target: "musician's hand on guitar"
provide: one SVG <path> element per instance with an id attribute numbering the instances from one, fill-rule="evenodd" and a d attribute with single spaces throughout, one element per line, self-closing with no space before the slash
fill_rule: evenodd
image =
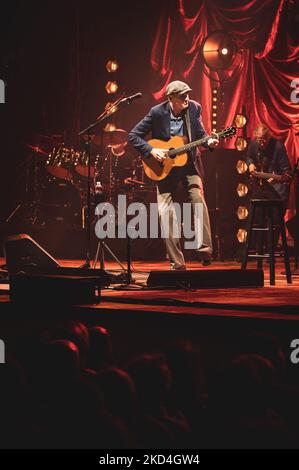
<path id="1" fill-rule="evenodd" d="M 207 142 L 208 146 L 213 148 L 219 145 L 219 138 L 217 134 L 218 133 L 212 132 L 210 137 Z"/>
<path id="2" fill-rule="evenodd" d="M 153 157 L 160 162 L 161 162 L 166 158 L 167 154 L 168 151 L 164 149 L 154 148 L 153 148 L 151 152 L 150 152 Z"/>
<path id="3" fill-rule="evenodd" d="M 250 164 L 248 169 L 251 176 L 254 176 L 254 174 L 256 170 L 256 166 L 252 163 Z"/>
<path id="4" fill-rule="evenodd" d="M 267 179 L 268 184 L 269 183 L 272 183 L 274 180 L 274 178 L 271 178 Z"/>

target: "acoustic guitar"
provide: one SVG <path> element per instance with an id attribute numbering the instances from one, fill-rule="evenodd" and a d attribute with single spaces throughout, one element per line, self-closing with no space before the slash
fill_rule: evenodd
<path id="1" fill-rule="evenodd" d="M 166 158 L 161 162 L 160 162 L 150 154 L 150 155 L 142 160 L 143 166 L 145 173 L 151 180 L 160 181 L 166 178 L 174 167 L 182 167 L 186 165 L 188 161 L 188 156 L 187 152 L 193 148 L 202 145 L 208 141 L 211 136 L 209 135 L 201 139 L 188 143 L 187 143 L 187 138 L 183 136 L 175 136 L 167 141 L 156 139 L 149 140 L 148 142 L 152 147 L 167 150 Z M 228 138 L 236 133 L 236 127 L 232 126 L 216 133 L 219 139 Z"/>

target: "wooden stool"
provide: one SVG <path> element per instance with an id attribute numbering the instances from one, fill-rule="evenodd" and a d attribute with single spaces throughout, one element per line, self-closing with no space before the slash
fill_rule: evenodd
<path id="1" fill-rule="evenodd" d="M 284 256 L 285 270 L 287 281 L 288 283 L 292 283 L 289 258 L 286 235 L 284 218 L 283 201 L 278 200 L 252 199 L 250 205 L 245 248 L 241 268 L 246 270 L 248 258 L 257 258 L 257 267 L 262 270 L 263 264 L 263 258 L 269 258 L 270 274 L 270 284 L 275 286 L 275 256 Z M 274 229 L 278 229 L 281 236 L 282 244 L 283 254 L 275 253 L 274 233 Z M 251 240 L 253 232 L 257 232 L 257 254 L 249 254 Z M 255 218 L 257 209 L 260 209 L 263 217 L 262 224 L 254 225 Z M 265 233 L 268 232 L 268 249 L 269 253 L 264 252 Z M 274 225 L 274 211 L 277 210 L 279 221 L 277 226 Z"/>

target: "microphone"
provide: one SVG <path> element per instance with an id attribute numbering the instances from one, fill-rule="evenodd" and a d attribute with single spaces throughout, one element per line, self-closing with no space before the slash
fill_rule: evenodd
<path id="1" fill-rule="evenodd" d="M 140 92 L 137 93 L 128 97 L 124 98 L 119 102 L 121 103 L 127 103 L 129 104 L 134 100 L 142 97 L 142 93 Z"/>

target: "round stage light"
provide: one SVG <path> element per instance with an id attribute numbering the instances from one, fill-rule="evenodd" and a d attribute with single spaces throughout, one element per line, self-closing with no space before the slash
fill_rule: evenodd
<path id="1" fill-rule="evenodd" d="M 220 52 L 221 52 L 222 55 L 227 55 L 229 51 L 228 50 L 227 48 L 222 48 Z"/>
<path id="2" fill-rule="evenodd" d="M 243 183 L 239 183 L 237 187 L 237 192 L 239 197 L 245 197 L 247 195 L 248 191 L 248 186 Z"/>
<path id="3" fill-rule="evenodd" d="M 239 151 L 243 151 L 247 148 L 248 144 L 246 139 L 243 137 L 237 137 L 236 141 L 235 142 L 235 148 Z"/>
<path id="4" fill-rule="evenodd" d="M 226 31 L 222 30 L 217 30 L 212 33 L 206 37 L 203 44 L 202 49 L 203 58 L 206 65 L 212 70 L 223 70 L 229 67 L 231 64 L 235 55 L 236 47 L 232 38 Z"/>
<path id="5" fill-rule="evenodd" d="M 108 81 L 105 88 L 107 93 L 109 94 L 113 94 L 117 92 L 118 88 L 118 85 L 116 81 Z"/>
<path id="6" fill-rule="evenodd" d="M 112 73 L 117 71 L 119 67 L 119 65 L 117 61 L 115 60 L 109 60 L 106 65 L 106 68 L 109 73 Z"/>
<path id="7" fill-rule="evenodd" d="M 109 109 L 110 113 L 114 113 L 117 110 L 117 106 L 113 106 L 113 103 L 109 102 L 108 102 L 105 107 L 105 111 L 108 111 Z"/>
<path id="8" fill-rule="evenodd" d="M 248 216 L 248 211 L 247 207 L 243 206 L 239 206 L 237 210 L 237 215 L 239 220 L 245 220 Z"/>
<path id="9" fill-rule="evenodd" d="M 245 161 L 243 160 L 238 160 L 236 165 L 236 169 L 239 174 L 243 174 L 247 171 L 248 167 Z"/>
<path id="10" fill-rule="evenodd" d="M 239 242 L 240 243 L 244 243 L 246 240 L 247 235 L 247 231 L 244 229 L 239 229 L 237 233 L 237 238 Z"/>
<path id="11" fill-rule="evenodd" d="M 235 117 L 235 124 L 237 128 L 241 128 L 245 126 L 247 123 L 247 118 L 242 114 L 237 114 Z"/>

